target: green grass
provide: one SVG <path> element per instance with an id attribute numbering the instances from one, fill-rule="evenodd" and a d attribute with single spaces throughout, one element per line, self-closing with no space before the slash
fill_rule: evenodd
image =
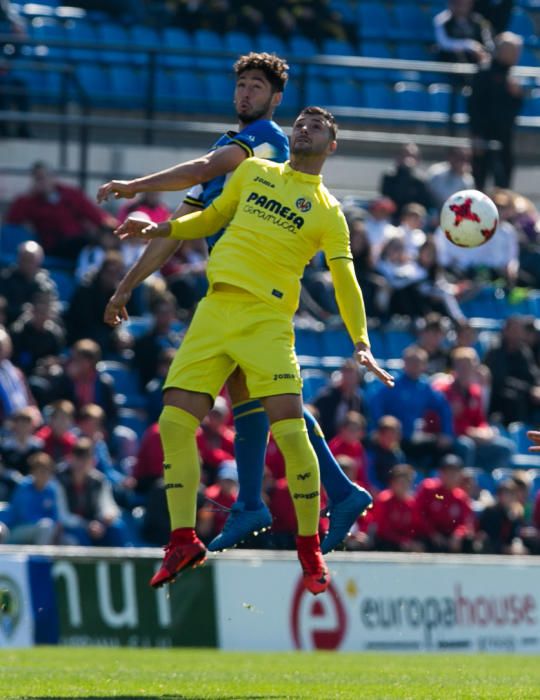
<path id="1" fill-rule="evenodd" d="M 519 700 L 540 699 L 540 658 L 532 656 L 474 655 L 409 655 L 350 653 L 240 653 L 200 650 L 166 650 L 148 649 L 42 647 L 28 650 L 1 650 L 0 655 L 0 698 L 6 700 L 28 698 L 135 698 L 207 700 L 265 699 L 356 700 L 447 700 Z"/>

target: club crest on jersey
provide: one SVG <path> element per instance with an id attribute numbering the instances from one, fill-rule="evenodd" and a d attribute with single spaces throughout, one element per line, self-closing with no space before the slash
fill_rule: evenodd
<path id="1" fill-rule="evenodd" d="M 308 199 L 304 198 L 299 198 L 298 200 L 297 198 L 295 205 L 298 210 L 303 213 L 306 213 L 310 211 L 311 207 L 311 203 Z"/>

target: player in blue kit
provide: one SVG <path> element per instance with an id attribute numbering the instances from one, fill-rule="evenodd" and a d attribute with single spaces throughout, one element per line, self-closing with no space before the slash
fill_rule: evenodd
<path id="1" fill-rule="evenodd" d="M 236 78 L 234 101 L 239 123 L 238 132 L 229 131 L 216 142 L 208 154 L 202 157 L 147 176 L 128 181 L 114 180 L 103 185 L 98 191 L 98 201 L 105 201 L 110 194 L 117 198 L 132 197 L 141 192 L 184 190 L 190 188 L 183 202 L 172 217 L 177 218 L 207 206 L 219 195 L 230 173 L 247 158 L 254 156 L 280 162 L 287 160 L 289 155 L 288 138 L 272 118 L 273 112 L 280 103 L 288 77 L 286 62 L 273 54 L 251 53 L 239 58 L 234 67 Z M 209 551 L 217 551 L 235 546 L 252 533 L 271 526 L 271 515 L 261 498 L 264 463 L 269 427 L 268 420 L 260 402 L 250 399 L 243 374 L 238 370 L 226 381 L 232 403 L 236 435 L 235 450 L 239 479 L 239 494 L 222 532 L 208 546 Z M 318 458 L 322 483 L 329 498 L 330 527 L 321 547 L 323 553 L 329 552 L 341 543 L 355 520 L 372 502 L 370 494 L 350 481 L 334 458 L 314 417 L 305 409 L 304 416 L 310 440 Z M 179 241 L 170 239 L 157 239 L 150 241 L 142 256 L 126 274 L 108 303 L 104 320 L 114 327 L 127 318 L 126 306 L 134 288 L 163 265 L 180 245 Z M 210 252 L 221 233 L 207 239 Z"/>

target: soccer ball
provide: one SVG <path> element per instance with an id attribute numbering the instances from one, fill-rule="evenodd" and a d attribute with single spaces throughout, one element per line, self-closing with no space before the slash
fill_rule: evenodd
<path id="1" fill-rule="evenodd" d="M 440 216 L 440 226 L 447 239 L 454 244 L 461 247 L 472 248 L 480 246 L 490 240 L 497 228 L 499 220 L 497 208 L 491 199 L 480 191 L 474 190 L 462 190 L 451 195 L 443 205 Z"/>

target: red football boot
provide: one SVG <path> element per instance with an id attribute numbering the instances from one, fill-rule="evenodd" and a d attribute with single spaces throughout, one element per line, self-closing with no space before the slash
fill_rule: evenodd
<path id="1" fill-rule="evenodd" d="M 165 547 L 165 554 L 163 562 L 160 568 L 152 578 L 149 584 L 155 588 L 160 587 L 166 583 L 172 582 L 180 572 L 187 568 L 191 568 L 203 564 L 206 559 L 206 548 L 197 536 L 193 528 L 178 528 L 171 533 L 171 537 L 169 542 Z"/>
<path id="2" fill-rule="evenodd" d="M 328 569 L 324 561 L 320 548 L 319 535 L 318 534 L 311 536 L 296 536 L 297 554 L 302 567 L 304 587 L 315 595 L 324 592 L 327 588 L 330 582 L 330 577 Z"/>

